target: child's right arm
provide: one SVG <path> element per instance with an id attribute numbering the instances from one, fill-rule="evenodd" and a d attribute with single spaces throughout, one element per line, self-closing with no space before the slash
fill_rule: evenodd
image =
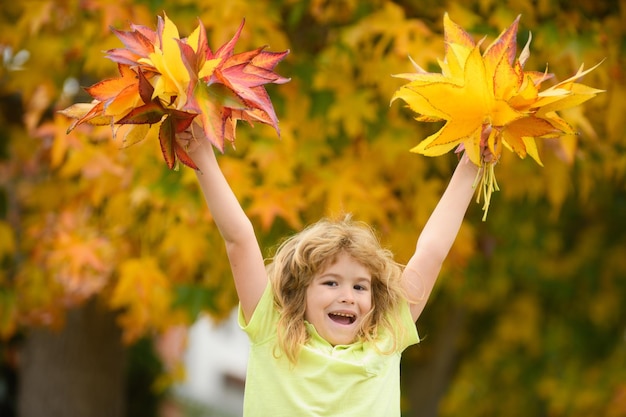
<path id="1" fill-rule="evenodd" d="M 187 148 L 187 152 L 198 168 L 196 174 L 203 194 L 217 226 L 224 240 L 239 300 L 246 322 L 249 321 L 267 285 L 267 277 L 262 253 L 257 241 L 253 227 L 249 219 L 243 210 L 220 169 L 212 145 L 204 138 L 193 139 L 190 133 L 186 132 L 179 135 L 179 142 Z"/>

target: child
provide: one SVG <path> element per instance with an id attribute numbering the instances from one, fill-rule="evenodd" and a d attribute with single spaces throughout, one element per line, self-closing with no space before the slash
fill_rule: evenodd
<path id="1" fill-rule="evenodd" d="M 400 355 L 405 348 L 419 341 L 415 324 L 427 301 L 444 260 L 456 236 L 474 191 L 472 185 L 478 169 L 464 157 L 458 165 L 446 190 L 418 239 L 415 252 L 404 269 L 394 262 L 390 252 L 382 248 L 371 229 L 348 218 L 341 221 L 320 221 L 284 242 L 279 248 L 272 262 L 266 267 L 252 226 L 220 170 L 214 152 L 206 140 L 197 140 L 185 131 L 178 139 L 198 167 L 197 176 L 204 196 L 225 243 L 240 303 L 239 323 L 251 340 L 244 404 L 244 416 L 298 417 L 303 416 L 400 416 Z"/>

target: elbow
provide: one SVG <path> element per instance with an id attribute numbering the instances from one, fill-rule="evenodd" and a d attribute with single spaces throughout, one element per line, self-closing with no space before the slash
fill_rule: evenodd
<path id="1" fill-rule="evenodd" d="M 250 220 L 246 217 L 247 218 L 243 219 L 234 227 L 229 228 L 229 230 L 223 230 L 222 235 L 226 245 L 227 249 L 239 247 L 250 242 L 256 242 L 256 237 L 255 233 L 254 228 Z"/>
<path id="2" fill-rule="evenodd" d="M 442 266 L 450 250 L 449 246 L 438 244 L 438 241 L 419 241 L 415 253 L 417 257 L 423 260 L 428 260 L 428 263 L 432 265 Z"/>

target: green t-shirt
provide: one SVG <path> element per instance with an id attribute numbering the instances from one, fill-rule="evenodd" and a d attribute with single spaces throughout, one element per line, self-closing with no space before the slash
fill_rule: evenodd
<path id="1" fill-rule="evenodd" d="M 397 340 L 396 351 L 385 354 L 392 342 L 391 335 L 383 335 L 375 342 L 381 347 L 377 351 L 370 343 L 356 342 L 352 344 L 333 346 L 319 336 L 312 324 L 305 322 L 311 340 L 300 350 L 298 361 L 295 366 L 278 350 L 276 331 L 279 317 L 274 305 L 271 284 L 266 289 L 255 310 L 250 321 L 247 325 L 240 308 L 239 313 L 239 325 L 248 335 L 251 342 L 244 400 L 244 417 L 302 417 L 306 416 L 377 417 L 400 417 L 400 356 L 406 347 L 419 342 L 418 334 L 407 304 L 403 306 L 401 326 L 405 328 L 403 340 Z"/>

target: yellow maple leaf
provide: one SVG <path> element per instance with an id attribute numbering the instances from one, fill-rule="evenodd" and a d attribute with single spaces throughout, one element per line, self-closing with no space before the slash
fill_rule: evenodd
<path id="1" fill-rule="evenodd" d="M 170 309 L 172 293 L 169 281 L 154 258 L 148 257 L 137 258 L 125 260 L 119 267 L 120 275 L 109 302 L 112 308 L 123 309 L 119 319 L 125 332 L 122 339 L 126 342 L 131 342 L 142 336 L 145 332 L 154 327 L 159 328 L 161 324 L 167 320 Z"/>
<path id="2" fill-rule="evenodd" d="M 159 25 L 162 29 L 159 33 L 158 42 L 154 47 L 154 51 L 148 54 L 148 58 L 139 59 L 138 63 L 154 66 L 159 74 L 156 79 L 152 99 L 159 97 L 167 103 L 172 102 L 177 103 L 176 108 L 180 109 L 187 101 L 187 97 L 186 93 L 190 79 L 190 74 L 183 61 L 179 46 L 181 40 L 178 29 L 174 23 L 163 12 L 163 18 L 159 18 Z"/>
<path id="3" fill-rule="evenodd" d="M 74 211 L 67 209 L 58 214 L 55 218 L 54 225 L 43 234 L 36 234 L 40 250 L 39 259 L 42 267 L 54 282 L 64 290 L 64 302 L 68 305 L 74 305 L 81 302 L 99 292 L 108 282 L 113 266 L 112 260 L 114 253 L 107 240 L 99 236 L 94 229 L 85 223 L 88 214 Z"/>
<path id="4" fill-rule="evenodd" d="M 541 83 L 550 78 L 549 74 L 523 70 L 524 65 L 529 56 L 530 37 L 520 56 L 516 59 L 516 39 L 519 17 L 481 54 L 481 42 L 475 43 L 471 36 L 444 14 L 445 58 L 439 62 L 441 73 L 429 73 L 415 64 L 416 73 L 395 75 L 410 81 L 394 93 L 392 100 L 401 99 L 417 114 L 416 120 L 424 122 L 446 121 L 442 128 L 419 143 L 410 150 L 427 156 L 440 156 L 454 149 L 465 150 L 470 160 L 480 168 L 476 184 L 480 183 L 479 198 L 484 195 L 484 220 L 487 214 L 492 192 L 498 189 L 493 168 L 499 160 L 504 146 L 522 158 L 529 155 L 541 165 L 535 139 L 546 138 L 575 133 L 572 127 L 559 117 L 557 112 L 583 103 L 602 91 L 575 82 L 598 66 L 584 71 L 582 66 L 574 76 L 540 92 Z M 486 159 L 484 154 L 488 151 L 491 155 Z"/>

